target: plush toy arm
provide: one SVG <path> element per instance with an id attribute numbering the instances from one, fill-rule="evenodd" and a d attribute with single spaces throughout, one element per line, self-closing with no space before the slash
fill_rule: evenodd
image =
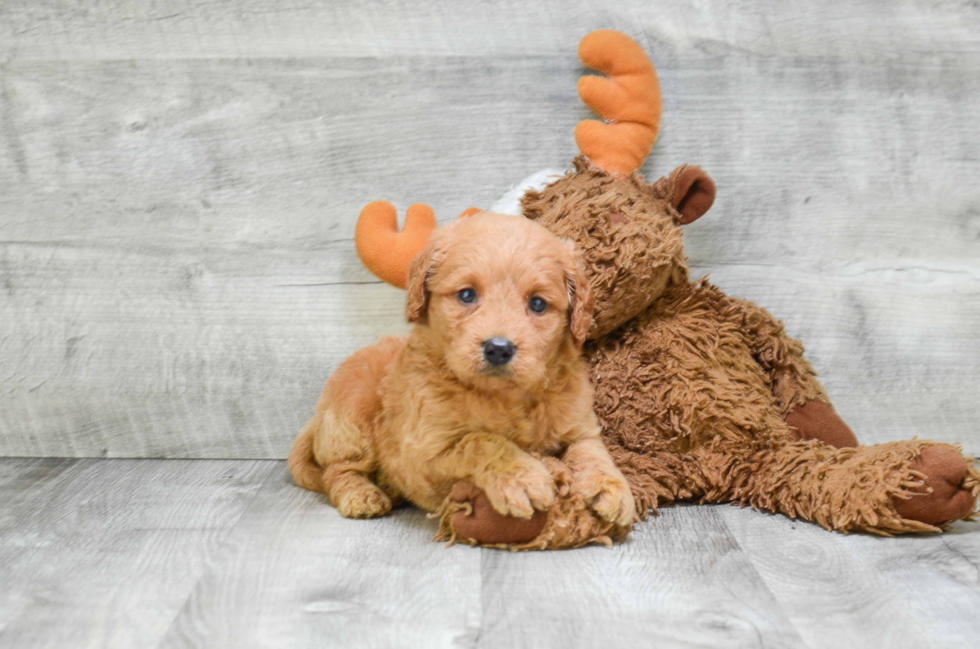
<path id="1" fill-rule="evenodd" d="M 734 307 L 740 311 L 743 319 L 742 330 L 757 362 L 768 374 L 778 410 L 786 417 L 795 407 L 814 401 L 829 403 L 825 392 L 816 377 L 816 373 L 804 356 L 801 342 L 786 335 L 783 324 L 764 309 L 746 300 L 730 298 Z"/>
<path id="2" fill-rule="evenodd" d="M 757 361 L 768 374 L 777 408 L 800 440 L 815 439 L 837 448 L 858 446 L 858 442 L 853 432 L 834 410 L 810 363 L 803 357 L 803 345 L 797 340 L 786 335 L 783 324 L 761 307 L 745 300 L 731 298 L 733 306 L 741 312 L 743 320 L 742 329 Z"/>

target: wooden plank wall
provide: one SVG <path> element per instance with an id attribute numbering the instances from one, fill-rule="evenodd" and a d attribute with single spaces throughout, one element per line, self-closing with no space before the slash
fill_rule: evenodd
<path id="1" fill-rule="evenodd" d="M 660 72 L 665 101 L 661 138 L 643 170 L 652 179 L 685 162 L 701 164 L 716 178 L 720 192 L 713 212 L 687 230 L 688 251 L 696 272 L 708 272 L 725 290 L 768 306 L 805 344 L 839 410 L 867 443 L 919 436 L 963 443 L 969 452 L 980 453 L 980 19 L 974 5 L 927 0 L 649 2 L 393 2 L 377 0 L 315 4 L 255 0 L 65 3 L 37 0 L 7 0 L 0 13 L 0 456 L 282 458 L 335 364 L 380 334 L 404 331 L 401 294 L 374 281 L 354 255 L 351 232 L 359 209 L 372 199 L 430 203 L 444 221 L 469 205 L 486 205 L 534 170 L 565 165 L 574 154 L 571 128 L 588 113 L 575 96 L 577 41 L 592 28 L 613 27 L 630 33 L 649 51 Z"/>

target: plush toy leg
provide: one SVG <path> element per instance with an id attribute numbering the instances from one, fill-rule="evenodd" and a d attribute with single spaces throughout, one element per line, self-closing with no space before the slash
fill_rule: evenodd
<path id="1" fill-rule="evenodd" d="M 441 508 L 433 516 L 439 518 L 439 527 L 435 540 L 515 550 L 535 550 L 572 548 L 595 543 L 609 545 L 626 537 L 632 525 L 622 526 L 603 521 L 589 508 L 587 503 L 571 490 L 573 477 L 567 466 L 555 458 L 545 457 L 542 461 L 554 477 L 557 490 L 556 502 L 548 512 L 536 512 L 531 519 L 522 519 L 500 514 L 494 510 L 483 492 L 470 484 L 462 483 L 456 486 Z"/>
<path id="2" fill-rule="evenodd" d="M 968 463 L 957 450 L 941 446 L 927 446 L 910 463 L 911 469 L 925 476 L 923 485 L 915 490 L 920 495 L 895 501 L 896 509 L 902 517 L 935 525 L 963 518 L 972 512 L 976 498 L 972 485 Z M 811 401 L 792 410 L 786 419 L 798 440 L 817 440 L 836 448 L 856 447 L 858 443 L 855 435 L 829 404 L 818 401 Z"/>
<path id="3" fill-rule="evenodd" d="M 859 530 L 887 535 L 899 533 L 940 531 L 939 525 L 963 518 L 971 518 L 980 487 L 980 471 L 952 445 L 914 440 L 862 447 L 835 449 L 816 441 L 792 442 L 761 450 L 739 462 L 729 464 L 729 499 L 790 516 L 815 522 L 828 529 L 843 531 Z"/>

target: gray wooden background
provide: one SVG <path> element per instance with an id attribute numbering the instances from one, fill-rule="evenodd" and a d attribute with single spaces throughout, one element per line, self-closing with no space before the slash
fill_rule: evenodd
<path id="1" fill-rule="evenodd" d="M 651 180 L 684 162 L 702 164 L 716 179 L 720 191 L 713 212 L 686 230 L 691 263 L 732 294 L 754 299 L 780 317 L 805 345 L 837 407 L 865 443 L 919 436 L 963 443 L 967 451 L 980 454 L 980 10 L 975 2 L 733 0 L 527 3 L 358 1 L 315 4 L 268 0 L 54 2 L 47 0 L 4 0 L 0 5 L 0 456 L 283 458 L 331 370 L 351 351 L 383 334 L 404 331 L 401 292 L 376 282 L 355 257 L 351 234 L 360 208 L 373 199 L 430 203 L 444 221 L 470 205 L 488 205 L 521 178 L 544 167 L 564 166 L 574 154 L 572 126 L 588 114 L 575 95 L 578 40 L 590 30 L 608 26 L 630 33 L 647 49 L 659 71 L 665 102 L 660 139 L 643 169 Z"/>

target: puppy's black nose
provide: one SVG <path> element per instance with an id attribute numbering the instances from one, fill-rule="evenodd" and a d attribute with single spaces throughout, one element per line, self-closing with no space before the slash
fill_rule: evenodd
<path id="1" fill-rule="evenodd" d="M 483 343 L 483 351 L 485 359 L 492 365 L 497 366 L 506 364 L 513 358 L 516 353 L 516 347 L 511 341 L 500 337 L 495 337 L 488 340 Z"/>

